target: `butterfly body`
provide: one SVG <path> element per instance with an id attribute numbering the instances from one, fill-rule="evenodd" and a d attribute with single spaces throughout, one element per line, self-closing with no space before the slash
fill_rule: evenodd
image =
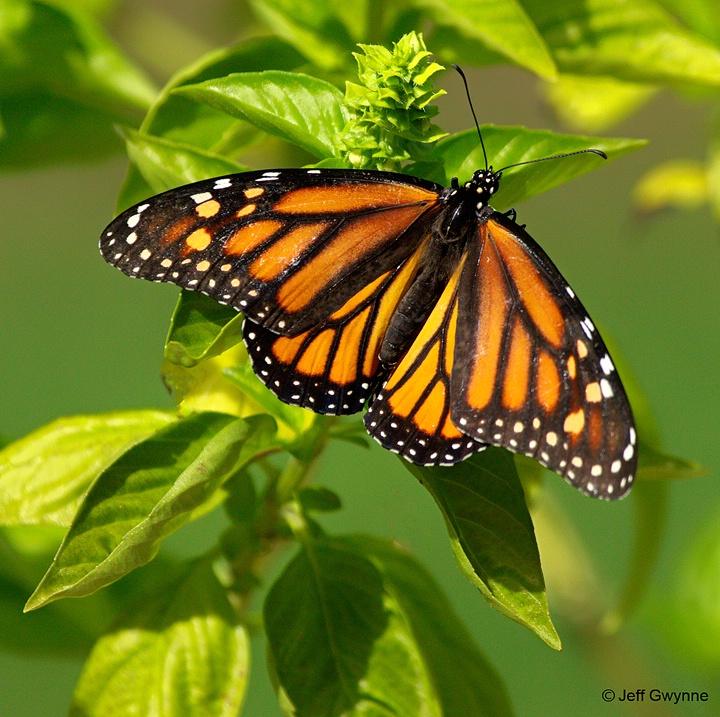
<path id="1" fill-rule="evenodd" d="M 357 413 L 370 403 L 365 419 L 368 432 L 384 446 L 416 464 L 451 465 L 490 444 L 531 455 L 589 495 L 618 499 L 630 488 L 636 465 L 636 436 L 630 407 L 607 350 L 587 313 L 547 255 L 514 219 L 493 210 L 489 203 L 499 184 L 500 173 L 481 169 L 464 185 L 454 180 L 449 187 L 395 173 L 328 169 L 288 169 L 230 175 L 170 190 L 124 212 L 109 225 L 99 241 L 104 258 L 128 274 L 204 292 L 246 314 L 243 337 L 256 374 L 282 401 L 332 415 Z"/>

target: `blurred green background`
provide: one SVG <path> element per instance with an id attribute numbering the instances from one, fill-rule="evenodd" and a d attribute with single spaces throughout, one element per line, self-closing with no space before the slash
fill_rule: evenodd
<path id="1" fill-rule="evenodd" d="M 553 612 L 565 649 L 556 654 L 528 631 L 489 608 L 455 567 L 441 517 L 430 497 L 393 456 L 374 445 L 370 452 L 343 444 L 330 447 L 316 479 L 341 494 L 345 510 L 322 520 L 329 530 L 360 531 L 391 537 L 409 547 L 440 581 L 463 621 L 506 682 L 518 715 L 720 715 L 720 674 L 709 667 L 697 665 L 678 648 L 665 600 L 673 595 L 685 555 L 701 531 L 720 530 L 720 498 L 718 494 L 720 403 L 720 236 L 708 209 L 638 218 L 632 204 L 632 189 L 644 171 L 664 160 L 682 156 L 702 160 L 713 118 L 705 104 L 664 92 L 608 134 L 650 139 L 647 148 L 517 207 L 519 219 L 546 250 L 620 350 L 651 401 L 667 452 L 701 462 L 710 470 L 708 476 L 670 484 L 670 510 L 659 561 L 647 597 L 620 637 L 582 645 L 562 617 Z M 116 159 L 94 165 L 9 173 L 0 177 L 0 435 L 13 439 L 62 415 L 172 404 L 158 377 L 164 338 L 178 289 L 130 280 L 105 264 L 97 250 L 97 237 L 111 216 L 127 163 Z M 229 42 L 241 19 L 226 3 L 126 3 L 110 22 L 111 32 L 159 79 L 210 48 Z M 601 579 L 596 587 L 611 601 L 626 569 L 632 537 L 633 497 L 618 504 L 589 500 L 551 474 L 545 475 L 546 490 L 571 515 L 579 549 L 591 553 Z M 21 651 L 0 654 L 0 714 L 15 717 L 64 714 L 82 662 L 25 656 Z M 568 131 L 539 99 L 537 79 L 520 69 L 499 67 L 467 71 L 480 121 Z M 620 694 L 623 689 L 703 690 L 709 693 L 709 702 L 675 707 L 603 703 L 600 692 L 607 687 Z M 265 669 L 262 639 L 253 642 L 253 670 L 245 715 L 280 715 Z M 189 556 L 212 544 L 224 522 L 218 511 L 172 536 L 165 550 Z M 448 72 L 439 83 L 450 93 L 440 101 L 439 125 L 451 132 L 469 127 L 472 121 L 458 78 Z M 152 20 L 165 29 L 157 36 L 148 31 Z M 720 614 L 720 587 L 716 587 L 714 610 Z M 553 584 L 547 589 L 553 610 Z"/>

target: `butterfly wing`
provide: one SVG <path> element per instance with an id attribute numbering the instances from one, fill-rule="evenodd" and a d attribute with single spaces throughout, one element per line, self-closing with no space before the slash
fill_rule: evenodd
<path id="1" fill-rule="evenodd" d="M 295 336 L 281 336 L 246 318 L 243 328 L 243 335 L 254 370 L 260 379 L 284 402 L 305 407 L 319 413 L 336 415 L 357 413 L 362 410 L 368 398 L 374 391 L 382 372 L 378 356 L 389 323 L 408 287 L 416 276 L 429 240 L 428 236 L 401 265 L 390 270 L 362 288 L 321 324 Z"/>
<path id="2" fill-rule="evenodd" d="M 458 286 L 462 270 L 462 260 L 454 272 L 420 332 L 371 405 L 364 419 L 368 431 L 383 447 L 400 455 L 411 462 L 423 465 L 451 465 L 484 448 L 485 444 L 461 432 L 451 421 L 450 384 L 454 360 L 459 302 Z"/>
<path id="3" fill-rule="evenodd" d="M 291 335 L 313 328 L 348 302 L 357 292 L 400 264 L 416 249 L 426 235 L 432 215 L 440 210 L 438 199 L 441 187 L 430 182 L 393 173 L 334 170 L 287 170 L 248 172 L 204 181 L 167 191 L 122 213 L 103 232 L 99 246 L 105 259 L 130 276 L 174 283 L 188 289 L 200 291 L 242 312 L 253 321 L 276 332 Z"/>
<path id="4" fill-rule="evenodd" d="M 470 243 L 463 273 L 459 283 L 458 334 L 451 384 L 451 419 L 463 432 L 485 442 L 531 456 L 589 495 L 610 499 L 622 497 L 630 488 L 637 462 L 636 434 L 629 402 L 603 340 L 579 300 L 546 254 L 520 226 L 499 213 L 493 213 L 488 221 L 479 225 L 477 241 Z"/>

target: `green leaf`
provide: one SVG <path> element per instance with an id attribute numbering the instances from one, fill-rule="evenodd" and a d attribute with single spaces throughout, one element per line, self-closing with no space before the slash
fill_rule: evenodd
<path id="1" fill-rule="evenodd" d="M 661 7 L 652 0 L 525 0 L 524 7 L 539 29 L 551 50 L 559 68 L 564 72 L 580 74 L 606 75 L 637 82 L 681 84 L 686 83 L 716 86 L 720 84 L 720 49 L 682 27 Z"/>
<path id="2" fill-rule="evenodd" d="M 508 701 L 498 677 L 487 664 L 455 616 L 436 584 L 411 557 L 385 541 L 363 537 L 329 538 L 306 536 L 302 540 L 303 548 L 272 587 L 265 604 L 265 623 L 270 649 L 270 662 L 286 713 L 300 717 L 318 715 L 351 717 L 370 714 L 391 717 L 490 715 L 511 715 Z"/>
<path id="3" fill-rule="evenodd" d="M 508 617 L 529 628 L 554 649 L 560 649 L 560 640 L 550 619 L 539 555 L 531 519 L 527 509 L 523 492 L 511 454 L 501 449 L 491 447 L 451 468 L 416 466 L 403 461 L 404 466 L 420 480 L 434 498 L 444 517 L 456 561 L 461 571 L 479 590 L 490 605 Z"/>
<path id="4" fill-rule="evenodd" d="M 281 686 L 294 706 L 297 717 L 316 715 L 340 715 L 353 708 L 360 699 L 359 684 L 366 674 L 374 646 L 388 627 L 389 615 L 384 605 L 381 575 L 372 562 L 339 543 L 329 540 L 316 541 L 308 538 L 303 549 L 290 563 L 272 587 L 266 599 L 264 610 L 265 626 L 274 667 Z"/>
<path id="5" fill-rule="evenodd" d="M 140 133 L 129 128 L 122 128 L 122 135 L 126 142 L 128 155 L 153 193 L 159 193 L 181 185 L 213 177 L 247 171 L 247 167 L 200 149 L 177 142 Z"/>
<path id="6" fill-rule="evenodd" d="M 650 85 L 623 81 L 610 77 L 598 77 L 562 74 L 555 83 L 547 83 L 544 88 L 546 97 L 564 123 L 578 130 L 595 132 L 600 131 L 623 120 L 649 101 L 658 90 Z"/>
<path id="7" fill-rule="evenodd" d="M 575 135 L 563 135 L 543 130 L 532 130 L 521 127 L 501 127 L 484 124 L 481 129 L 490 164 L 498 169 L 511 164 L 589 148 L 600 149 L 612 160 L 646 145 L 644 140 L 586 137 Z M 508 169 L 503 174 L 499 190 L 493 201 L 493 206 L 500 211 L 508 209 L 522 200 L 546 191 L 603 165 L 603 160 L 594 154 L 575 156 Z M 408 168 L 408 173 L 419 175 L 448 186 L 452 177 L 458 177 L 461 182 L 469 180 L 474 171 L 485 166 L 483 153 L 475 130 L 467 130 L 440 140 L 435 146 L 427 162 L 418 163 Z"/>
<path id="8" fill-rule="evenodd" d="M 110 413 L 93 416 L 77 416 L 59 419 L 13 443 L 0 452 L 0 523 L 7 525 L 33 524 L 69 526 L 85 493 L 94 479 L 128 448 L 176 420 L 173 413 L 147 410 Z"/>
<path id="9" fill-rule="evenodd" d="M 324 158 L 333 156 L 341 135 L 349 116 L 342 103 L 343 95 L 335 86 L 308 75 L 277 71 L 267 71 L 255 73 L 240 73 L 178 89 L 176 93 L 196 100 L 248 121 L 268 133 L 298 145 L 318 157 Z"/>
<path id="10" fill-rule="evenodd" d="M 668 208 L 689 210 L 695 209 L 708 203 L 710 196 L 710 186 L 708 169 L 703 163 L 691 160 L 672 160 L 655 165 L 640 178 L 634 188 L 633 195 L 634 205 L 644 214 Z"/>
<path id="11" fill-rule="evenodd" d="M 88 595 L 154 558 L 162 539 L 191 520 L 213 496 L 222 483 L 256 456 L 273 449 L 274 421 L 264 417 L 255 417 L 245 420 L 218 413 L 200 413 L 165 428 L 149 439 L 131 448 L 99 477 L 88 493 L 50 568 L 28 602 L 26 609 L 32 610 L 61 597 Z"/>
<path id="12" fill-rule="evenodd" d="M 216 356 L 242 341 L 242 325 L 244 317 L 232 308 L 225 306 L 199 292 L 182 290 L 174 311 L 165 347 L 165 358 L 172 363 L 186 367 L 193 367 L 202 360 Z"/>
<path id="13" fill-rule="evenodd" d="M 135 606 L 113 630 L 99 640 L 85 665 L 75 690 L 69 715 L 77 717 L 109 717 L 122 714 L 202 715 L 210 717 L 235 717 L 240 709 L 247 685 L 249 665 L 249 639 L 245 628 L 241 625 L 213 571 L 211 562 L 206 559 L 194 564 L 172 583 L 159 586 L 139 604 Z"/>
<path id="14" fill-rule="evenodd" d="M 292 45 L 301 53 L 316 65 L 326 70 L 339 70 L 348 62 L 355 43 L 361 38 L 352 38 L 350 29 L 341 21 L 345 12 L 335 12 L 338 7 L 349 4 L 336 1 L 319 3 L 312 0 L 250 0 L 251 7 L 263 22 L 277 35 Z M 352 4 L 364 8 L 365 1 Z"/>
<path id="15" fill-rule="evenodd" d="M 211 52 L 174 76 L 163 89 L 150 109 L 140 128 L 143 133 L 205 150 L 214 155 L 235 157 L 239 151 L 245 148 L 254 141 L 258 131 L 247 123 L 206 105 L 202 105 L 172 92 L 175 88 L 238 72 L 255 71 L 269 68 L 291 70 L 303 62 L 302 56 L 286 43 L 276 38 L 255 38 L 231 47 Z M 131 165 L 118 201 L 119 210 L 137 203 L 154 192 L 138 172 L 137 168 Z"/>
<path id="16" fill-rule="evenodd" d="M 515 0 L 495 0 L 479 3 L 474 0 L 424 0 L 422 4 L 430 9 L 436 22 L 453 27 L 461 35 L 484 44 L 491 50 L 508 58 L 518 65 L 526 68 L 547 79 L 554 80 L 558 74 L 551 55 L 542 37 L 520 3 Z"/>

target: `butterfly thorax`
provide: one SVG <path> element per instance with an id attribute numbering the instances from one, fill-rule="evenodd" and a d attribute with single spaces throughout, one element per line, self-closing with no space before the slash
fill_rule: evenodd
<path id="1" fill-rule="evenodd" d="M 473 175 L 472 179 L 460 185 L 457 178 L 453 178 L 451 186 L 446 189 L 441 196 L 441 200 L 446 206 L 435 226 L 434 235 L 440 241 L 446 243 L 464 242 L 468 237 L 468 232 L 475 229 L 479 223 L 484 223 L 489 218 L 493 211 L 489 204 L 492 197 L 499 187 L 501 172 L 495 172 L 491 168 L 478 170 Z"/>

